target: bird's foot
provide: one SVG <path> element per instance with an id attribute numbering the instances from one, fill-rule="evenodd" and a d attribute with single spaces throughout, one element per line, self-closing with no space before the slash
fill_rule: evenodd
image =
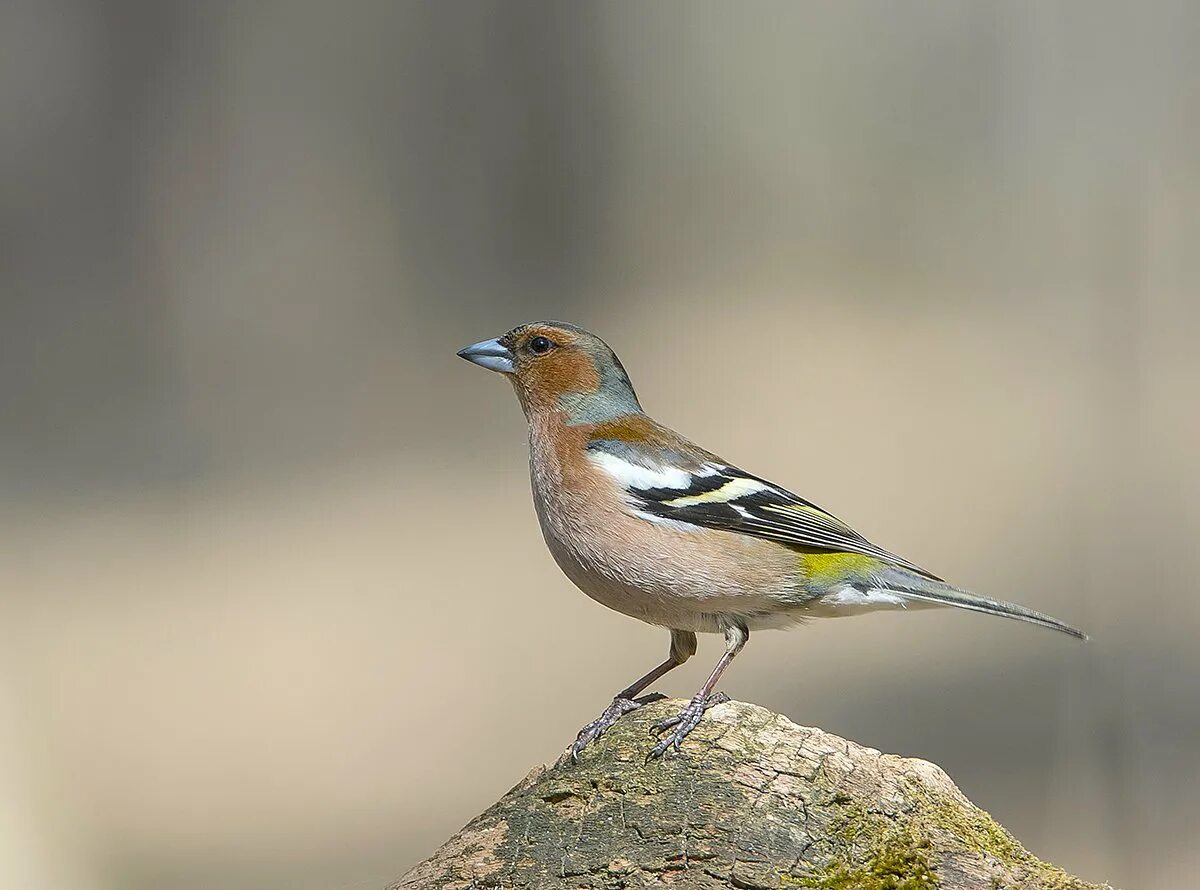
<path id="1" fill-rule="evenodd" d="M 582 728 L 571 746 L 570 753 L 573 761 L 577 761 L 580 753 L 588 744 L 600 737 L 623 716 L 649 702 L 663 698 L 660 694 L 653 694 L 634 699 L 619 696 L 614 698 L 612 702 L 599 717 Z"/>
<path id="2" fill-rule="evenodd" d="M 677 715 L 660 721 L 650 728 L 651 735 L 661 735 L 668 730 L 673 730 L 659 741 L 647 756 L 647 760 L 660 757 L 671 747 L 679 751 L 681 743 L 699 723 L 705 711 L 716 705 L 729 701 L 729 696 L 721 692 L 704 697 L 697 696 Z"/>

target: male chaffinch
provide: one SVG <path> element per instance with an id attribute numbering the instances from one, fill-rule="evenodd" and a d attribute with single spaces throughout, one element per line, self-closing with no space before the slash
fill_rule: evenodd
<path id="1" fill-rule="evenodd" d="M 782 487 L 741 470 L 651 419 L 643 412 L 623 365 L 600 337 L 562 322 L 535 322 L 462 349 L 458 356 L 509 377 L 528 421 L 533 499 L 544 538 L 558 566 L 580 590 L 607 607 L 671 631 L 668 659 L 618 693 L 601 715 L 581 730 L 571 748 L 574 757 L 624 715 L 640 706 L 637 695 L 697 651 L 696 633 L 723 633 L 726 648 L 706 682 L 679 715 L 660 722 L 651 730 L 662 737 L 649 753 L 652 758 L 680 745 L 708 708 L 728 699 L 713 688 L 754 629 L 787 627 L 813 617 L 833 617 L 880 609 L 950 606 L 1027 621 L 1085 639 L 1083 632 L 1047 615 L 954 588 L 924 569 L 873 544 L 831 514 Z"/>

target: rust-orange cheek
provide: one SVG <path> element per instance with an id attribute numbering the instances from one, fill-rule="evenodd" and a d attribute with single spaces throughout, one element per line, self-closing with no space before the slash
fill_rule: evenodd
<path id="1" fill-rule="evenodd" d="M 543 394 L 556 397 L 566 393 L 589 393 L 598 391 L 601 379 L 590 356 L 575 350 L 564 349 L 532 363 L 524 375 L 530 388 L 538 390 Z"/>

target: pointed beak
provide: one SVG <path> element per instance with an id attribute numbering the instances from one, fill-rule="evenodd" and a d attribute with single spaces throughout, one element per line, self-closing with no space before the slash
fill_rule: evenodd
<path id="1" fill-rule="evenodd" d="M 473 344 L 458 351 L 457 355 L 462 358 L 487 369 L 503 373 L 514 373 L 515 369 L 513 352 L 502 344 L 496 339 L 490 339 Z"/>

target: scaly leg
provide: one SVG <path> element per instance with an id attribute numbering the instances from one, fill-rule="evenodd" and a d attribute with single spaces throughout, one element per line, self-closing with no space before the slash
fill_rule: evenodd
<path id="1" fill-rule="evenodd" d="M 713 690 L 725 670 L 744 646 L 749 636 L 748 629 L 738 624 L 725 627 L 726 649 L 708 679 L 686 707 L 677 716 L 664 719 L 651 728 L 650 733 L 660 735 L 668 730 L 673 730 L 658 742 L 648 755 L 647 759 L 660 757 L 671 747 L 678 751 L 682 742 L 699 723 L 703 714 L 709 708 L 729 699 L 724 693 L 713 694 Z"/>
<path id="2" fill-rule="evenodd" d="M 667 673 L 682 664 L 696 651 L 697 641 L 694 632 L 671 630 L 671 645 L 668 658 L 662 663 L 615 696 L 612 702 L 598 718 L 581 729 L 571 748 L 572 759 L 577 760 L 580 753 L 588 744 L 598 738 L 625 714 L 640 707 L 644 702 L 635 699 L 643 690 Z"/>

